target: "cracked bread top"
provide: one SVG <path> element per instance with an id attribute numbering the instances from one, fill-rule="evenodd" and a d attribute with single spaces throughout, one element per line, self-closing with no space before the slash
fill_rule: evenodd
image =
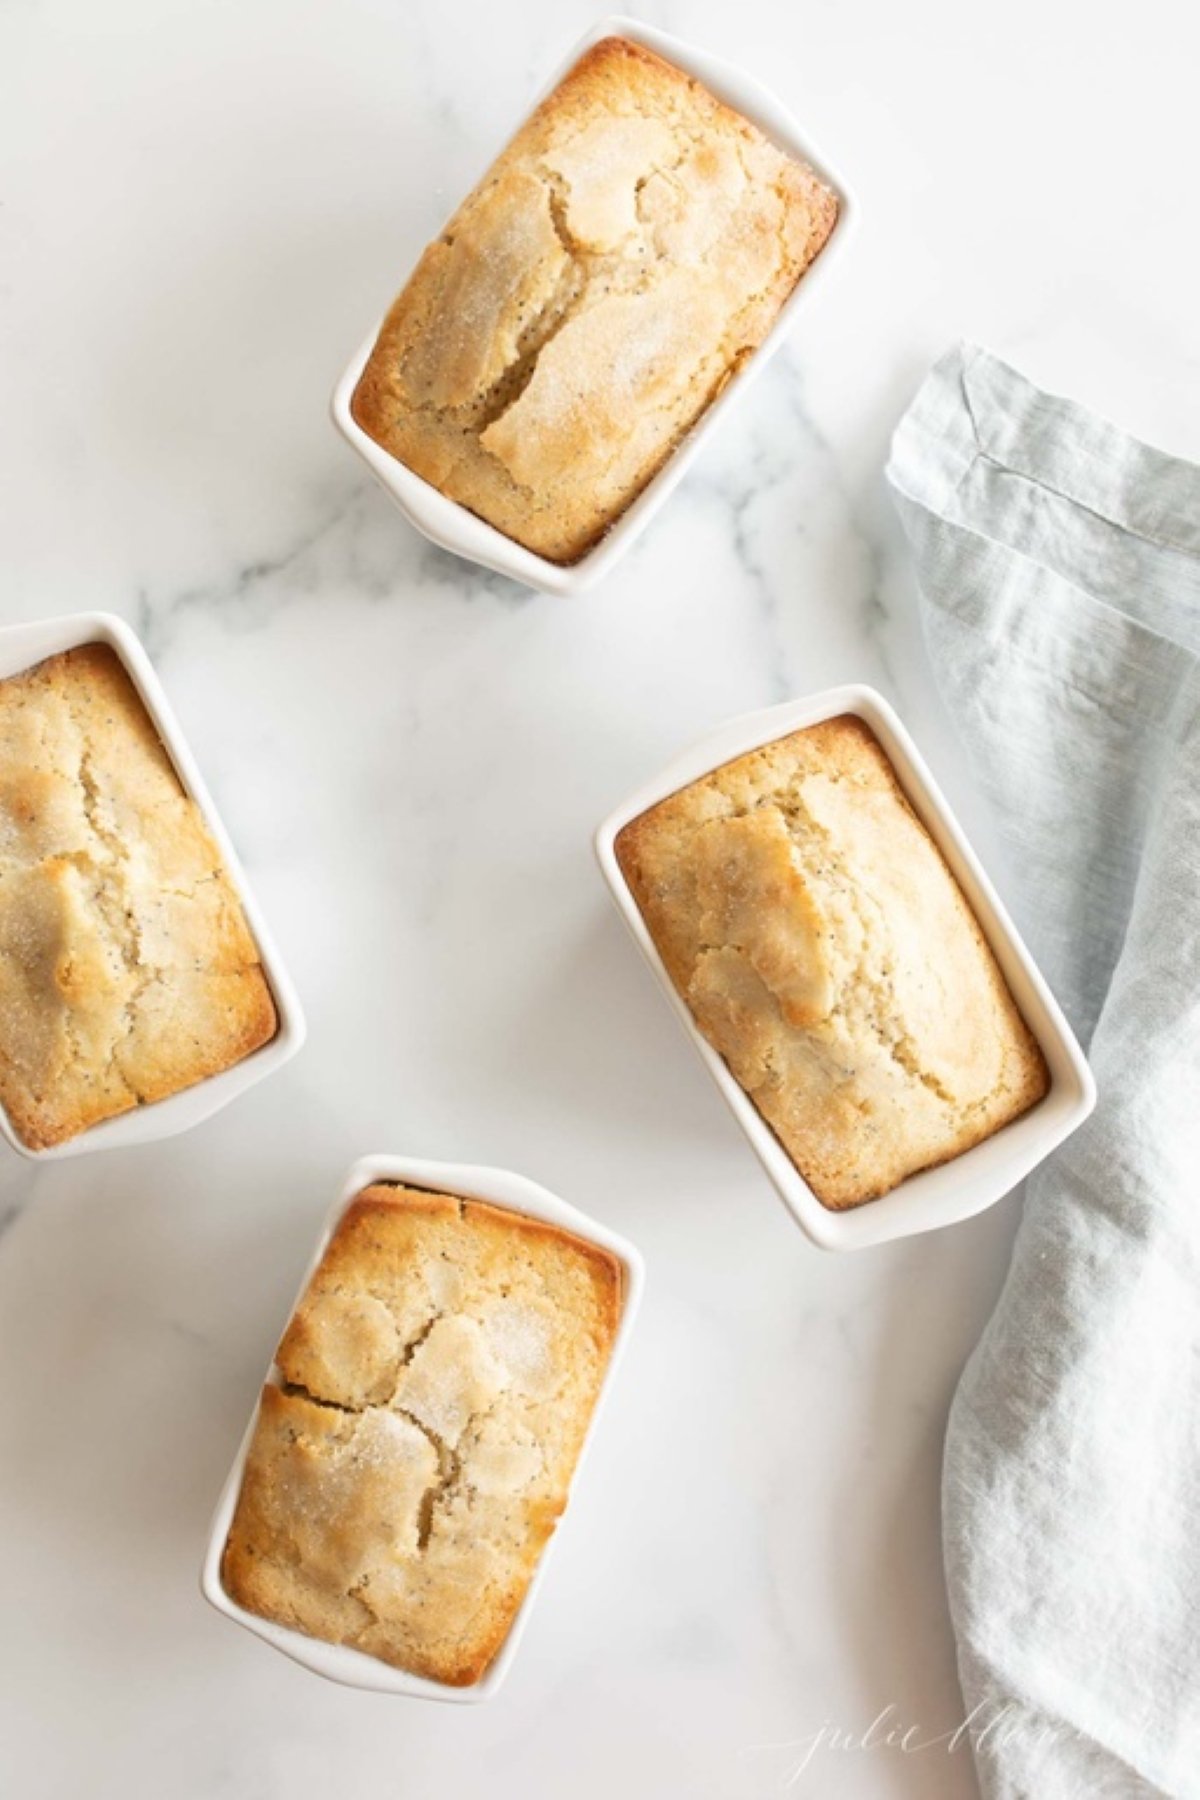
<path id="1" fill-rule="evenodd" d="M 280 1384 L 266 1386 L 223 1559 L 223 1584 L 234 1601 L 262 1616 L 448 1685 L 470 1685 L 480 1678 L 507 1636 L 542 1550 L 561 1513 L 612 1348 L 621 1310 L 621 1265 L 611 1253 L 547 1223 L 475 1200 L 378 1183 L 360 1193 L 344 1215 L 276 1351 Z"/>
<path id="2" fill-rule="evenodd" d="M 674 986 L 820 1201 L 835 1210 L 877 1198 L 914 1172 L 957 1156 L 1030 1108 L 1048 1089 L 1046 1065 L 962 891 L 902 791 L 882 747 L 861 719 L 846 715 L 791 734 L 726 764 L 636 818 L 617 835 L 616 857 Z"/>
<path id="3" fill-rule="evenodd" d="M 423 257 L 386 320 L 352 398 L 353 417 L 380 445 L 426 480 L 532 551 L 560 564 L 578 560 L 631 502 L 769 329 L 784 302 L 833 229 L 838 202 L 816 176 L 682 71 L 637 44 L 614 36 L 591 48 L 529 119 Z"/>
<path id="4" fill-rule="evenodd" d="M 185 792 L 145 708 L 114 649 L 93 643 L 56 656 L 0 682 L 0 1100 L 21 1140 L 35 1150 L 52 1146 L 140 1103 L 159 1100 L 231 1065 L 274 1036 L 276 1011 L 253 940 L 221 857 L 195 804 Z"/>

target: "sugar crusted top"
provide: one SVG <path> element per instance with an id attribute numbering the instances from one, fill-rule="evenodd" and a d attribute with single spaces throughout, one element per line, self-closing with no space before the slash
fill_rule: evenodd
<path id="1" fill-rule="evenodd" d="M 421 261 L 389 315 L 352 399 L 352 411 L 362 428 L 417 473 L 527 547 L 557 562 L 576 561 L 628 505 L 767 332 L 787 296 L 833 229 L 838 203 L 816 176 L 683 72 L 628 39 L 608 38 L 593 47 L 525 124 Z"/>
<path id="2" fill-rule="evenodd" d="M 617 839 L 617 858 L 670 976 L 707 1040 L 719 1051 L 822 1203 L 837 1208 L 876 1198 L 914 1172 L 963 1152 L 1033 1105 L 1049 1085 L 1044 1061 L 970 908 L 936 846 L 908 803 L 878 742 L 860 719 L 845 716 L 792 734 L 723 766 L 632 821 Z"/>
<path id="3" fill-rule="evenodd" d="M 115 651 L 93 643 L 46 660 L 0 683 L 0 1097 L 15 1128 L 32 1149 L 58 1144 L 103 1119 L 177 1091 L 231 1065 L 275 1035 L 277 1016 L 258 953 L 219 852 Z"/>
<path id="4" fill-rule="evenodd" d="M 507 1634 L 547 1537 L 562 1507 L 615 1335 L 621 1304 L 620 1264 L 607 1252 L 544 1223 L 476 1201 L 379 1184 L 362 1192 L 344 1217 L 278 1348 L 279 1385 L 267 1386 L 224 1561 L 225 1588 L 248 1609 L 442 1682 L 459 1685 L 477 1681 Z"/>

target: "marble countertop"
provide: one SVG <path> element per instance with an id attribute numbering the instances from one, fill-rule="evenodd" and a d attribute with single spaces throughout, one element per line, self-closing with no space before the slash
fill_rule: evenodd
<path id="1" fill-rule="evenodd" d="M 958 335 L 973 337 L 1165 447 L 1197 455 L 1193 76 L 1198 27 L 1166 0 L 1139 8 L 1136 39 L 1083 0 L 1016 0 L 997 16 L 947 0 L 806 6 L 676 0 L 644 14 L 765 76 L 859 189 L 863 228 L 842 269 L 617 574 L 578 601 L 538 598 L 433 550 L 408 527 L 328 425 L 328 390 L 365 328 L 591 14 L 579 5 L 265 0 L 16 0 L 0 14 L 0 448 L 5 622 L 102 606 L 138 627 L 167 686 L 306 1002 L 311 1041 L 282 1074 L 175 1142 L 35 1168 L 6 1153 L 0 1173 L 0 1791 L 21 1800 L 317 1800 L 326 1796 L 755 1800 L 786 1791 L 840 1800 L 966 1800 L 976 1791 L 965 1745 L 906 1753 L 886 1731 L 952 1732 L 962 1716 L 939 1564 L 938 1457 L 950 1393 L 1003 1279 L 1016 1202 L 936 1236 L 842 1259 L 813 1252 L 778 1203 L 623 933 L 590 857 L 591 827 L 628 788 L 724 716 L 849 677 L 876 682 L 896 701 L 1001 881 L 1006 873 L 927 677 L 903 546 L 881 480 L 889 433 L 928 364 Z M 643 1246 L 651 1275 L 642 1319 L 508 1687 L 490 1706 L 455 1710 L 343 1691 L 303 1672 L 203 1606 L 196 1579 L 207 1522 L 316 1228 L 346 1164 L 373 1149 L 513 1166 L 609 1221 Z"/>

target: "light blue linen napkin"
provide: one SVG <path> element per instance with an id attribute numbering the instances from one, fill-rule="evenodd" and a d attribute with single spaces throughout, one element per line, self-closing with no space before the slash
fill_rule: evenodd
<path id="1" fill-rule="evenodd" d="M 887 474 L 917 563 L 924 629 L 940 687 L 1006 835 L 1018 884 L 1014 912 L 1089 1052 L 1101 1095 L 1094 1117 L 1030 1179 L 1011 1268 L 997 1309 L 963 1376 L 949 1419 L 943 1490 L 946 1570 L 964 1691 L 984 1794 L 1010 1800 L 1087 1800 L 1155 1794 L 1200 1797 L 1200 468 L 1149 449 L 1076 405 L 1043 393 L 985 351 L 961 346 L 935 367 L 897 431 Z"/>

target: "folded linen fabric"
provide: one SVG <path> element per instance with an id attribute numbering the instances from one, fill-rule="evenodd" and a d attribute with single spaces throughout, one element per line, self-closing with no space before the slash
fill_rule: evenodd
<path id="1" fill-rule="evenodd" d="M 923 624 L 937 679 L 1012 852 L 1015 915 L 1089 1051 L 1101 1095 L 1094 1117 L 1030 1179 L 1008 1281 L 954 1399 L 946 1443 L 943 1496 L 946 1574 L 981 1787 L 1002 1800 L 1200 1795 L 1200 468 L 1150 449 L 1076 405 L 1045 394 L 983 350 L 962 346 L 935 366 L 895 435 L 888 475 L 916 560 Z"/>

